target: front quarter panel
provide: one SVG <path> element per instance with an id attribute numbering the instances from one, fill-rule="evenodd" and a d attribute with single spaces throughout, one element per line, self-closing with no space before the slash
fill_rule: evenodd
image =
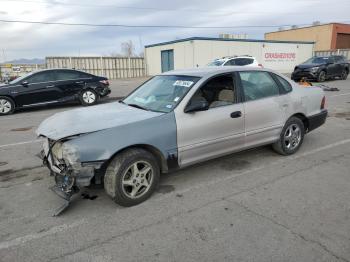
<path id="1" fill-rule="evenodd" d="M 177 155 L 176 123 L 174 113 L 173 112 L 165 114 L 148 119 L 120 126 L 99 131 L 84 135 L 66 142 L 77 148 L 80 162 L 85 162 L 104 161 L 108 160 L 118 152 L 128 147 L 139 145 L 145 145 L 150 146 L 158 150 L 166 160 L 169 155 Z"/>

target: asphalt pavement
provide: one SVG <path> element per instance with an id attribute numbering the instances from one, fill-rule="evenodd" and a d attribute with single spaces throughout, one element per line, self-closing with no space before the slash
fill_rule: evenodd
<path id="1" fill-rule="evenodd" d="M 53 184 L 53 180 L 35 155 L 39 152 L 42 143 L 36 137 L 34 131 L 43 119 L 57 112 L 79 107 L 75 105 L 52 107 L 19 112 L 13 115 L 0 118 L 0 261 L 202 261 L 350 261 L 350 80 L 325 82 L 329 86 L 340 88 L 339 92 L 326 92 L 327 104 L 330 114 L 325 125 L 306 136 L 302 147 L 296 155 L 285 157 L 276 154 L 267 146 L 227 156 L 162 176 L 158 190 L 150 199 L 138 206 L 127 208 L 118 207 L 106 195 L 101 186 L 88 187 L 85 192 L 91 196 L 97 196 L 94 200 L 84 199 L 79 193 L 68 209 L 59 217 L 52 217 L 53 210 L 63 203 L 48 188 Z M 146 79 L 113 80 L 111 98 L 103 102 L 109 102 L 127 94 Z"/>

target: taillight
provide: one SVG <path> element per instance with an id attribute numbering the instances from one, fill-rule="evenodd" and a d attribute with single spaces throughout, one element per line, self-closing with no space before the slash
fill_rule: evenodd
<path id="1" fill-rule="evenodd" d="M 326 101 L 325 95 L 322 99 L 320 109 L 322 109 L 320 110 L 325 109 L 325 105 Z"/>
<path id="2" fill-rule="evenodd" d="M 259 67 L 263 68 L 263 65 L 262 64 L 258 64 Z"/>
<path id="3" fill-rule="evenodd" d="M 109 81 L 107 80 L 100 80 L 99 82 L 105 85 L 109 85 Z"/>

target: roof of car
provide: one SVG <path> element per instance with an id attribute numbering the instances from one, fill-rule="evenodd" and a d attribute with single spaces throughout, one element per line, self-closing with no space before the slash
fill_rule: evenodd
<path id="1" fill-rule="evenodd" d="M 263 69 L 259 67 L 249 67 L 235 66 L 215 67 L 211 66 L 213 67 L 201 67 L 188 69 L 174 70 L 163 73 L 162 75 L 184 75 L 189 76 L 204 77 L 208 77 L 213 76 L 217 74 L 223 73 L 227 73 L 235 71 L 250 71 L 254 70 L 267 71 L 271 71 L 268 69 Z"/>

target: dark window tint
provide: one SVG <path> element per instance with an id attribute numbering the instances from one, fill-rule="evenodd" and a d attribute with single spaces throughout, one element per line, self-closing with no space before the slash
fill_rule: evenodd
<path id="1" fill-rule="evenodd" d="M 347 61 L 346 60 L 344 56 L 336 56 L 335 58 L 335 62 L 339 62 L 339 63 Z"/>
<path id="2" fill-rule="evenodd" d="M 200 88 L 194 95 L 191 99 L 191 103 L 194 101 L 204 101 L 208 102 L 210 108 L 220 107 L 221 106 L 232 105 L 235 101 L 235 93 L 234 82 L 233 78 L 231 74 L 225 75 L 215 77 L 211 79 Z"/>
<path id="3" fill-rule="evenodd" d="M 70 71 L 62 71 L 58 70 L 57 72 L 56 70 L 56 75 L 58 80 L 72 80 L 81 78 L 80 72 Z"/>
<path id="4" fill-rule="evenodd" d="M 268 97 L 279 95 L 279 88 L 277 84 L 273 79 L 269 73 L 260 71 L 248 71 L 244 72 L 239 72 L 244 93 L 245 99 L 246 101 L 255 100 L 263 98 Z"/>
<path id="5" fill-rule="evenodd" d="M 292 87 L 290 83 L 288 81 L 281 77 L 275 74 L 274 75 L 277 79 L 283 88 L 286 93 L 290 92 L 291 90 L 292 92 Z"/>
<path id="6" fill-rule="evenodd" d="M 33 75 L 27 79 L 25 80 L 29 83 L 38 83 L 52 81 L 56 81 L 55 76 L 52 71 L 47 71 L 49 72 L 43 72 L 37 73 Z"/>
<path id="7" fill-rule="evenodd" d="M 89 73 L 79 72 L 80 79 L 81 78 L 92 78 L 92 75 L 88 74 Z"/>
<path id="8" fill-rule="evenodd" d="M 248 65 L 253 63 L 253 59 L 249 58 L 236 58 L 238 59 L 234 59 L 235 65 L 242 66 Z"/>
<path id="9" fill-rule="evenodd" d="M 230 66 L 235 65 L 235 61 L 236 60 L 232 59 L 228 61 L 223 65 L 227 66 Z"/>

